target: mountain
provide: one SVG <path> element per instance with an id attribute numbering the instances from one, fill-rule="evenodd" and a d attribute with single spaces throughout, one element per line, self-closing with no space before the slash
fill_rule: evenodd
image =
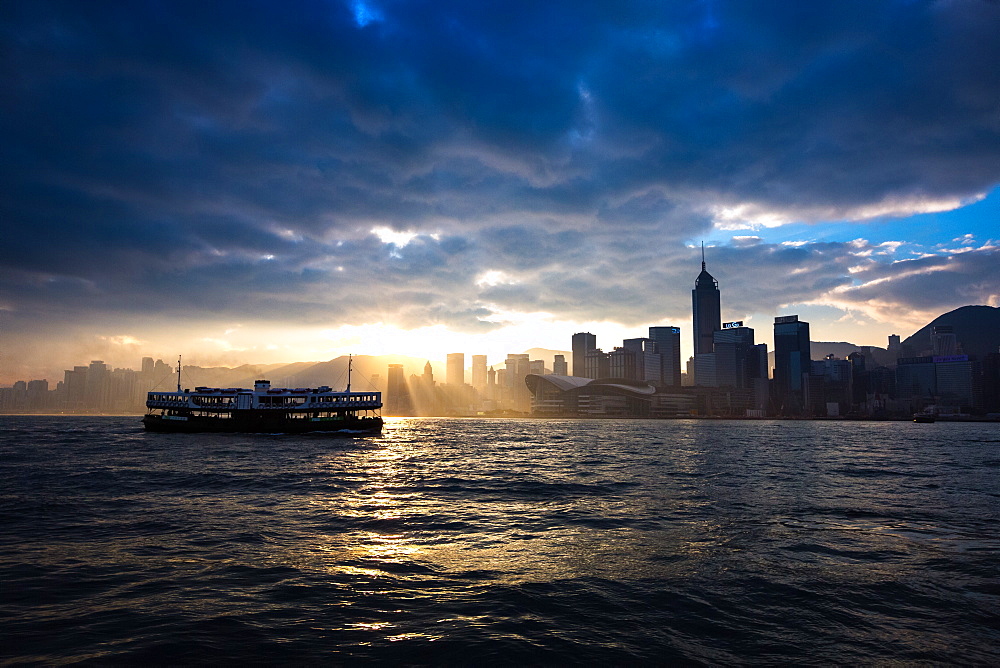
<path id="1" fill-rule="evenodd" d="M 931 353 L 931 335 L 933 327 L 941 325 L 948 325 L 952 326 L 963 353 L 981 359 L 987 354 L 999 352 L 1000 346 L 1000 307 L 972 305 L 964 306 L 939 316 L 902 342 L 903 347 L 917 356 Z"/>
<path id="2" fill-rule="evenodd" d="M 184 388 L 193 388 L 197 386 L 218 387 L 236 387 L 246 377 L 261 377 L 271 368 L 282 365 L 245 364 L 237 367 L 204 367 L 192 365 L 183 365 L 181 381 Z M 169 377 L 158 379 L 157 389 L 167 389 L 176 383 L 176 375 L 172 372 Z"/>
<path id="3" fill-rule="evenodd" d="M 274 386 L 291 387 L 315 387 L 326 385 L 338 390 L 346 388 L 347 380 L 348 356 L 342 356 L 325 362 L 304 362 L 272 366 L 264 377 L 271 381 Z M 428 359 L 394 355 L 373 356 L 365 355 L 353 356 L 351 384 L 354 390 L 384 389 L 388 373 L 388 364 L 403 364 L 405 376 L 422 373 Z M 431 361 L 437 379 L 443 380 L 445 371 L 444 364 Z M 251 387 L 254 380 L 262 376 L 242 378 L 235 386 Z M 370 379 L 377 374 L 380 387 L 374 387 Z"/>
<path id="4" fill-rule="evenodd" d="M 842 359 L 846 359 L 849 354 L 861 351 L 861 346 L 846 342 L 824 342 L 810 341 L 810 347 L 811 359 L 816 360 L 824 359 L 827 355 L 832 354 L 837 358 Z"/>

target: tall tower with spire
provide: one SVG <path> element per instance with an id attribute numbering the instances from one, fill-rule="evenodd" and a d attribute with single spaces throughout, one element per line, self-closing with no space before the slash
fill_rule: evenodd
<path id="1" fill-rule="evenodd" d="M 704 251 L 704 242 L 702 242 L 702 256 L 701 271 L 696 280 L 695 287 L 692 291 L 694 355 L 706 354 L 714 352 L 713 333 L 721 328 L 721 303 L 718 282 L 712 275 L 707 272 Z"/>

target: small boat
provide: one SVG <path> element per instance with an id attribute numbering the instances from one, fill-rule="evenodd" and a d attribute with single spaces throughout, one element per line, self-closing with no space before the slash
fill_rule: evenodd
<path id="1" fill-rule="evenodd" d="M 149 411 L 142 419 L 145 430 L 153 432 L 188 433 L 216 432 L 221 433 L 296 433 L 323 432 L 352 436 L 380 434 L 384 421 L 379 414 L 382 404 L 380 392 L 352 392 L 350 388 L 351 361 L 349 361 L 347 391 L 335 391 L 327 385 L 314 388 L 276 388 L 267 380 L 256 380 L 253 389 L 197 387 L 193 390 L 180 390 L 180 359 L 177 366 L 178 379 L 177 392 L 148 391 L 146 405 Z"/>
<path id="2" fill-rule="evenodd" d="M 917 413 L 913 415 L 913 422 L 918 423 L 934 423 L 936 418 L 934 414 L 926 413 Z"/>

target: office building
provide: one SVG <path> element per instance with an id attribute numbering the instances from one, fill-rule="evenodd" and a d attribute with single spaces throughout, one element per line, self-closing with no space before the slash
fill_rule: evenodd
<path id="1" fill-rule="evenodd" d="M 573 367 L 572 372 L 574 376 L 581 377 L 592 377 L 587 375 L 586 368 L 586 357 L 589 352 L 596 349 L 596 336 L 588 332 L 578 333 L 572 335 L 572 357 Z"/>
<path id="2" fill-rule="evenodd" d="M 718 282 L 712 275 L 707 272 L 704 256 L 704 246 L 702 246 L 702 269 L 695 282 L 695 287 L 692 291 L 693 325 L 694 350 L 695 356 L 714 352 L 713 335 L 715 331 L 721 329 L 721 303 Z"/>
<path id="3" fill-rule="evenodd" d="M 895 396 L 900 399 L 918 399 L 933 403 L 937 391 L 933 357 L 929 356 L 898 358 L 895 376 Z"/>
<path id="4" fill-rule="evenodd" d="M 525 379 L 531 372 L 531 364 L 528 354 L 508 354 L 505 363 L 506 369 L 505 382 L 507 394 L 506 401 L 515 410 L 526 412 L 530 411 L 530 394 L 525 383 Z"/>
<path id="5" fill-rule="evenodd" d="M 385 411 L 387 415 L 401 416 L 412 415 L 413 411 L 409 390 L 404 374 L 404 368 L 402 364 L 388 364 L 387 391 L 385 401 Z"/>
<path id="6" fill-rule="evenodd" d="M 850 410 L 853 400 L 854 363 L 850 360 L 840 359 L 831 354 L 820 360 L 810 361 L 811 369 L 806 390 L 805 405 L 810 415 L 834 417 L 846 414 Z"/>
<path id="7" fill-rule="evenodd" d="M 694 357 L 692 367 L 695 380 L 695 385 L 701 387 L 718 387 L 718 381 L 716 371 L 716 357 L 714 352 L 712 353 L 703 353 Z"/>
<path id="8" fill-rule="evenodd" d="M 937 325 L 932 328 L 931 341 L 931 351 L 933 356 L 954 356 L 958 354 L 958 344 L 953 326 L 947 325 Z"/>
<path id="9" fill-rule="evenodd" d="M 679 387 L 681 383 L 680 328 L 671 326 L 650 326 L 649 331 L 649 339 L 655 343 L 655 351 L 660 357 L 660 376 L 662 385 Z"/>
<path id="10" fill-rule="evenodd" d="M 801 415 L 804 409 L 804 377 L 808 377 L 811 370 L 811 360 L 809 323 L 799 320 L 797 315 L 775 317 L 774 325 L 774 343 L 775 349 L 774 386 L 777 409 L 782 415 Z"/>
<path id="11" fill-rule="evenodd" d="M 901 340 L 899 335 L 893 334 L 888 336 L 887 351 L 892 364 L 895 364 L 896 360 L 901 356 Z"/>
<path id="12" fill-rule="evenodd" d="M 485 392 L 488 380 L 487 373 L 487 355 L 472 355 L 471 359 L 472 363 L 471 374 L 471 383 L 474 389 L 481 393 Z"/>
<path id="13" fill-rule="evenodd" d="M 760 377 L 760 370 L 757 366 L 758 360 L 755 349 L 753 328 L 740 326 L 716 331 L 713 336 L 716 384 L 720 387 L 727 387 L 749 389 L 753 387 L 752 378 Z"/>
<path id="14" fill-rule="evenodd" d="M 446 380 L 447 384 L 455 387 L 464 385 L 465 382 L 464 353 L 452 353 L 447 354 L 446 365 Z"/>
<path id="15" fill-rule="evenodd" d="M 601 379 L 610 377 L 610 365 L 609 354 L 605 353 L 600 349 L 592 349 L 587 352 L 584 360 L 585 370 L 583 377 L 594 379 Z"/>
<path id="16" fill-rule="evenodd" d="M 631 368 L 630 375 L 619 375 L 616 371 L 614 353 L 610 359 L 612 377 L 625 378 L 640 381 L 646 381 L 657 385 L 662 384 L 660 355 L 656 351 L 656 344 L 651 338 L 634 338 L 624 340 L 622 348 L 632 359 L 628 364 Z"/>
<path id="17" fill-rule="evenodd" d="M 568 365 L 564 355 L 560 354 L 554 355 L 553 367 L 552 371 L 554 375 L 568 376 Z"/>
<path id="18" fill-rule="evenodd" d="M 981 362 L 970 360 L 966 354 L 934 357 L 935 379 L 938 403 L 959 408 L 963 411 L 982 407 L 982 366 Z"/>

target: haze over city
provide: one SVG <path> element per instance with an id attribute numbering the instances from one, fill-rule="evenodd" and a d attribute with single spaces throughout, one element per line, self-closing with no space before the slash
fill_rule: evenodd
<path id="1" fill-rule="evenodd" d="M 486 353 L 493 361 L 535 347 L 566 351 L 571 333 L 589 331 L 607 343 L 641 335 L 650 324 L 682 327 L 682 358 L 691 355 L 691 292 L 705 241 L 708 267 L 721 286 L 723 318 L 754 326 L 766 343 L 774 316 L 794 312 L 811 323 L 814 339 L 885 346 L 888 334 L 908 335 L 938 315 L 967 303 L 1000 306 L 1000 116 L 1000 4 L 979 1 L 800 4 L 765 2 L 416 4 L 333 0 L 286 7 L 273 3 L 149 4 L 7 3 L 0 9 L 4 70 L 0 272 L 0 386 L 24 378 L 60 379 L 64 369 L 95 359 L 133 368 L 146 355 L 207 366 L 331 359 L 344 354 L 400 354 L 442 361 L 449 352 Z"/>

